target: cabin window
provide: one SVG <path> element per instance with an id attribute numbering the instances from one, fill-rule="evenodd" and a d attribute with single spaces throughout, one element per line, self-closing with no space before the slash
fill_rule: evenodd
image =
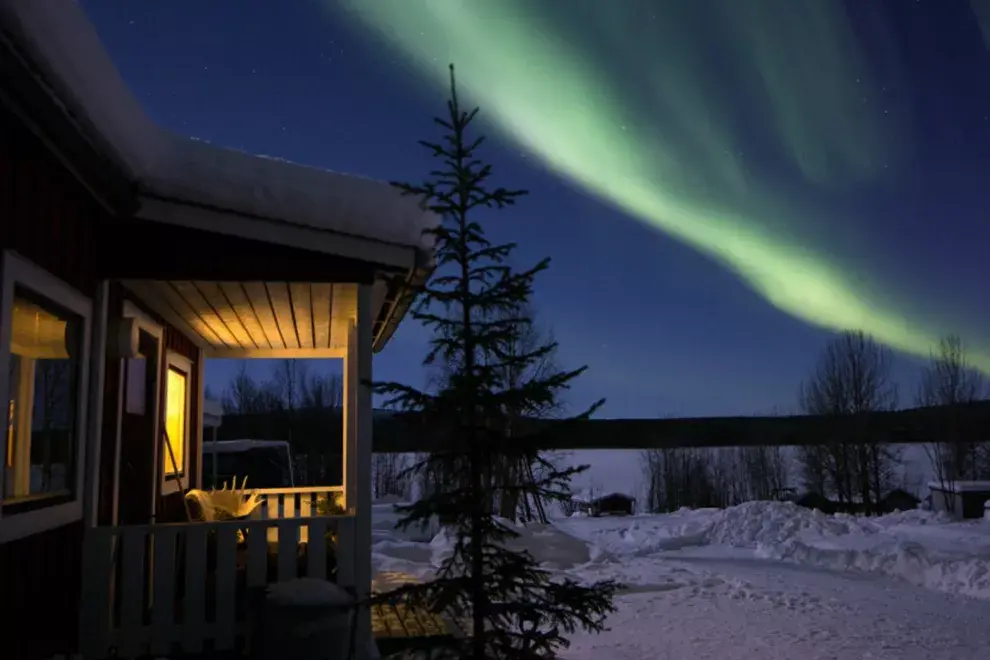
<path id="1" fill-rule="evenodd" d="M 9 253 L 3 254 L 3 323 L 0 328 L 4 351 L 0 356 L 6 375 L 1 387 L 6 400 L 6 428 L 1 443 L 4 469 L 0 477 L 0 540 L 18 537 L 69 522 L 81 515 L 83 441 L 85 436 L 85 405 L 90 302 L 47 273 Z"/>
<path id="2" fill-rule="evenodd" d="M 78 442 L 77 415 L 82 331 L 82 318 L 24 289 L 16 286 L 12 307 L 10 353 L 8 367 L 8 413 L 6 467 L 3 497 L 4 507 L 73 495 L 76 486 L 74 476 Z"/>
<path id="3" fill-rule="evenodd" d="M 162 445 L 162 456 L 163 474 L 166 480 L 178 482 L 186 475 L 188 465 L 191 391 L 191 363 L 177 354 L 169 353 L 167 359 L 167 367 L 165 381 L 164 419 Z M 182 488 L 189 484 L 177 484 Z"/>

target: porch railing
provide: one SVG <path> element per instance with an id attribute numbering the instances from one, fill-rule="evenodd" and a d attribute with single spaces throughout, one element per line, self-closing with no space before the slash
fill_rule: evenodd
<path id="1" fill-rule="evenodd" d="M 320 503 L 328 500 L 341 502 L 343 495 L 343 486 L 319 486 L 311 487 L 269 488 L 255 490 L 261 501 L 252 518 L 259 519 L 272 519 L 306 517 L 318 515 Z"/>
<path id="2" fill-rule="evenodd" d="M 179 652 L 194 653 L 234 649 L 247 637 L 253 600 L 266 584 L 302 577 L 333 579 L 342 586 L 354 585 L 354 516 L 285 517 L 254 520 L 89 528 L 84 541 L 82 599 L 80 618 L 80 650 L 85 657 L 135 657 L 148 654 L 162 656 Z M 283 493 L 274 496 L 286 501 Z"/>

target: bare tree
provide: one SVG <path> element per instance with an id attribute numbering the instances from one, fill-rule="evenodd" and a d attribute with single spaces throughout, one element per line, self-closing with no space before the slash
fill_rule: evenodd
<path id="1" fill-rule="evenodd" d="M 891 446 L 866 433 L 863 422 L 869 413 L 895 409 L 897 401 L 897 389 L 891 378 L 889 351 L 861 332 L 846 332 L 830 341 L 820 357 L 813 376 L 801 387 L 800 401 L 805 413 L 827 416 L 850 416 L 853 426 L 847 427 L 827 444 L 816 448 L 803 448 L 801 455 L 805 474 L 816 475 L 824 468 L 826 483 L 842 503 L 850 503 L 858 496 L 868 512 L 877 512 L 880 499 L 890 486 L 898 457 Z"/>
<path id="2" fill-rule="evenodd" d="M 274 392 L 269 387 L 259 384 L 248 372 L 245 364 L 242 362 L 238 370 L 222 393 L 222 403 L 225 414 L 257 414 L 270 412 L 276 408 L 277 398 Z"/>
<path id="3" fill-rule="evenodd" d="M 373 455 L 372 476 L 373 495 L 375 499 L 391 496 L 405 498 L 409 495 L 409 478 L 408 469 L 410 465 L 407 454 L 397 453 L 377 453 Z"/>
<path id="4" fill-rule="evenodd" d="M 918 406 L 945 406 L 941 413 L 940 426 L 943 438 L 924 446 L 936 478 L 943 488 L 949 488 L 957 480 L 978 479 L 983 475 L 983 469 L 980 444 L 972 441 L 968 435 L 972 430 L 959 427 L 954 407 L 982 399 L 985 395 L 985 382 L 982 375 L 969 362 L 963 341 L 957 336 L 950 335 L 941 339 L 936 353 L 932 354 L 928 365 L 923 369 L 916 399 Z M 951 512 L 954 508 L 954 498 L 946 497 L 946 505 Z"/>
<path id="5" fill-rule="evenodd" d="M 278 394 L 286 411 L 291 415 L 300 408 L 307 378 L 307 366 L 303 361 L 292 359 L 278 360 L 273 370 L 272 381 L 273 388 Z"/>
<path id="6" fill-rule="evenodd" d="M 298 385 L 298 396 L 294 390 L 292 395 L 297 396 L 300 407 L 306 409 L 318 409 L 322 410 L 331 409 L 337 410 L 342 407 L 343 397 L 343 387 L 341 378 L 335 374 L 309 374 L 304 371 L 300 376 L 300 381 Z"/>
<path id="7" fill-rule="evenodd" d="M 778 498 L 788 485 L 786 462 L 783 453 L 783 448 L 778 446 L 737 447 L 734 458 L 742 477 L 738 481 L 742 485 L 745 500 L 769 500 Z"/>

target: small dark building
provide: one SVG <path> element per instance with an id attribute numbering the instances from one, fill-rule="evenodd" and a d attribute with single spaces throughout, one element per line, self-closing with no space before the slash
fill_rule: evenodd
<path id="1" fill-rule="evenodd" d="M 629 496 L 619 493 L 613 493 L 594 499 L 591 503 L 591 511 L 593 516 L 614 515 L 633 515 L 635 507 L 635 499 Z"/>
<path id="2" fill-rule="evenodd" d="M 920 499 L 902 489 L 894 489 L 888 493 L 881 499 L 880 508 L 882 513 L 892 513 L 896 511 L 906 511 L 916 509 L 920 503 Z"/>
<path id="3" fill-rule="evenodd" d="M 797 499 L 795 503 L 800 506 L 810 509 L 816 509 L 826 514 L 831 515 L 836 513 L 837 509 L 836 503 L 818 493 L 810 492 L 802 495 Z"/>
<path id="4" fill-rule="evenodd" d="M 950 483 L 929 482 L 931 493 L 933 511 L 943 511 L 955 519 L 975 519 L 983 517 L 985 509 L 984 503 L 990 500 L 990 481 L 958 481 Z"/>

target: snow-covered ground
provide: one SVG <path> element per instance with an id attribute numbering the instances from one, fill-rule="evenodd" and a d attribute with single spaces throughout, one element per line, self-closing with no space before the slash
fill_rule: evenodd
<path id="1" fill-rule="evenodd" d="M 576 634 L 564 657 L 582 660 L 601 657 L 642 660 L 684 659 L 803 658 L 919 660 L 987 658 L 990 647 L 990 521 L 955 523 L 928 512 L 912 511 L 871 519 L 820 514 L 789 503 L 753 502 L 723 510 L 683 510 L 672 514 L 609 518 L 568 518 L 523 529 L 519 542 L 550 568 L 591 580 L 614 577 L 627 585 L 609 622 L 610 630 L 598 636 Z M 396 518 L 389 505 L 376 505 L 374 563 L 381 583 L 407 575 L 426 579 L 447 549 L 445 535 L 432 528 L 399 534 L 391 529 Z"/>

